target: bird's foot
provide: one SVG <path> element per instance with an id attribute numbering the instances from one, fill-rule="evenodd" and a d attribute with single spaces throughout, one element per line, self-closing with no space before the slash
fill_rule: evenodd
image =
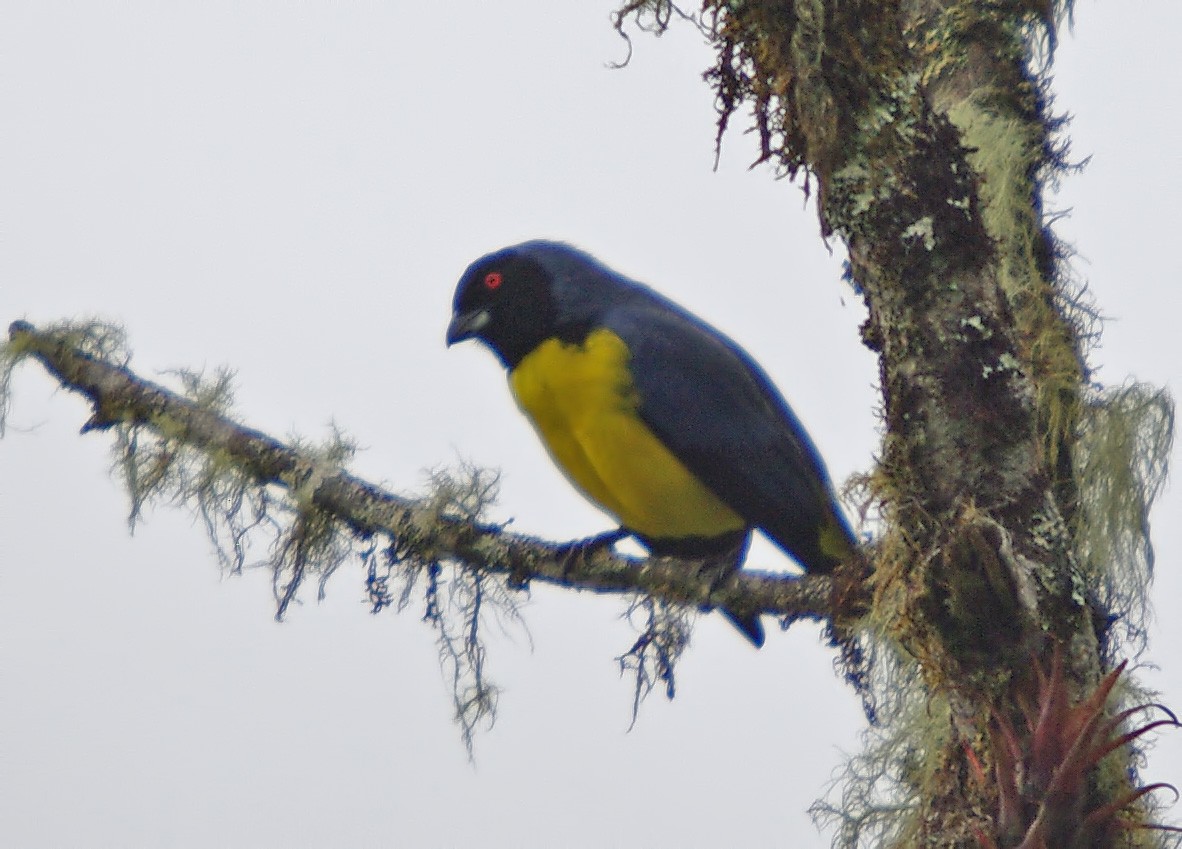
<path id="1" fill-rule="evenodd" d="M 566 543 L 557 547 L 557 556 L 562 565 L 564 575 L 568 574 L 570 569 L 578 559 L 583 559 L 604 548 L 608 548 L 628 536 L 629 532 L 622 527 L 610 531 Z"/>
<path id="2" fill-rule="evenodd" d="M 698 564 L 697 569 L 699 577 L 710 580 L 710 590 L 711 594 L 730 578 L 741 567 L 746 550 L 746 545 L 733 550 L 720 552 L 701 559 Z"/>
<path id="3" fill-rule="evenodd" d="M 701 561 L 698 566 L 698 576 L 709 581 L 709 595 L 713 596 L 740 568 L 746 551 L 746 544 L 737 549 L 711 556 Z M 735 626 L 756 649 L 761 648 L 765 641 L 765 633 L 760 618 L 760 611 L 739 611 L 720 604 L 716 609 Z M 711 609 L 708 604 L 704 609 Z"/>

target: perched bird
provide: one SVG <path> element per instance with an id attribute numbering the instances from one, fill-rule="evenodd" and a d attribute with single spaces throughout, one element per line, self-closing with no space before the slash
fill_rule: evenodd
<path id="1" fill-rule="evenodd" d="M 492 253 L 468 266 L 457 286 L 447 344 L 475 338 L 489 347 L 507 368 L 511 392 L 558 466 L 585 496 L 611 515 L 653 553 L 691 557 L 724 557 L 722 578 L 739 568 L 753 528 L 761 530 L 808 572 L 827 573 L 856 550 L 856 541 L 837 503 L 825 467 L 802 426 L 762 369 L 735 343 L 693 315 L 646 286 L 609 269 L 587 253 L 560 242 L 531 241 Z M 722 610 L 756 647 L 763 645 L 764 631 L 758 615 Z"/>

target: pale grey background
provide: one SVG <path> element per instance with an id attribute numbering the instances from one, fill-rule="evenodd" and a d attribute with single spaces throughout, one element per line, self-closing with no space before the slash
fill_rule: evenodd
<path id="1" fill-rule="evenodd" d="M 463 457 L 505 470 L 498 516 L 553 540 L 583 536 L 609 525 L 558 476 L 510 400 L 493 357 L 473 346 L 447 351 L 442 342 L 454 279 L 477 254 L 531 236 L 569 239 L 675 297 L 742 341 L 786 391 L 839 481 L 870 466 L 877 442 L 874 360 L 856 339 L 863 309 L 840 279 L 840 246 L 829 255 L 798 189 L 755 168 L 752 138 L 732 133 L 713 174 L 711 95 L 698 76 L 711 59 L 699 36 L 684 25 L 658 41 L 641 34 L 629 69 L 607 70 L 626 50 L 608 25 L 609 2 L 202 4 L 8 3 L 0 8 L 0 325 L 98 314 L 126 325 L 141 372 L 227 364 L 237 369 L 241 417 L 272 433 L 321 437 L 333 418 L 364 444 L 357 471 L 404 491 L 420 486 L 423 468 Z M 492 639 L 490 673 L 505 690 L 496 728 L 478 738 L 475 767 L 464 758 L 429 631 L 411 615 L 367 615 L 358 571 L 340 573 L 325 604 L 297 607 L 277 626 L 266 576 L 222 580 L 200 529 L 186 513 L 159 509 L 129 538 L 125 497 L 107 475 L 109 437 L 75 435 L 87 411 L 31 365 L 18 374 L 10 433 L 0 445 L 0 845 L 16 847 L 623 846 L 828 845 L 804 813 L 857 742 L 862 720 L 854 697 L 835 677 L 815 627 L 799 626 L 755 653 L 717 617 L 701 619 L 672 704 L 653 698 L 628 735 L 629 683 L 618 678 L 613 658 L 631 643 L 619 601 L 538 588 L 526 613 L 535 649 L 521 633 Z M 1073 113 L 1074 154 L 1095 156 L 1086 173 L 1068 179 L 1055 206 L 1075 209 L 1060 229 L 1083 253 L 1078 265 L 1110 322 L 1095 361 L 1105 382 L 1140 378 L 1179 387 L 1177 233 L 1180 174 L 1177 45 L 1182 13 L 1173 2 L 1083 2 L 1058 54 L 1058 106 Z M 1179 494 L 1173 490 L 1155 512 L 1159 565 L 1149 683 L 1182 708 Z M 1156 780 L 1182 780 L 1182 739 L 1174 734 L 1153 753 L 1146 774 Z M 760 568 L 785 565 L 766 545 L 751 557 Z"/>

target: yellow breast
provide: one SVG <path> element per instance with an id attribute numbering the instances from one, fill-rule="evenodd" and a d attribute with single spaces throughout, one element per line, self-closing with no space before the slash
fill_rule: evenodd
<path id="1" fill-rule="evenodd" d="M 694 477 L 686 467 L 657 439 L 636 413 L 639 400 L 628 369 L 629 357 L 626 345 L 617 335 L 605 329 L 591 332 L 583 344 L 569 344 L 551 338 L 525 357 L 510 374 L 510 387 L 518 405 L 533 424 L 553 459 L 575 486 L 591 500 L 616 517 L 625 528 L 654 539 L 683 539 L 690 536 L 715 537 L 742 529 L 746 523 Z"/>

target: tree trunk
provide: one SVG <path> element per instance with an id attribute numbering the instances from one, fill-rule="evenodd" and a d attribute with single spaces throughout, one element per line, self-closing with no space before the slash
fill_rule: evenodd
<path id="1" fill-rule="evenodd" d="M 849 276 L 870 310 L 863 341 L 879 355 L 886 436 L 869 488 L 885 519 L 885 532 L 875 545 L 872 609 L 864 624 L 918 671 L 928 719 L 919 739 L 906 740 L 912 762 L 900 784 L 916 804 L 907 820 L 885 829 L 907 846 L 1103 846 L 1129 838 L 1137 814 L 1103 813 L 1103 806 L 1131 794 L 1127 755 L 1067 765 L 1064 746 L 1099 747 L 1066 737 L 1031 715 L 1087 700 L 1110 664 L 1109 610 L 1080 560 L 1079 436 L 1085 407 L 1087 371 L 1082 351 L 1090 317 L 1065 288 L 1059 247 L 1043 212 L 1043 191 L 1067 165 L 1046 89 L 1060 4 L 1012 0 L 992 2 L 833 2 L 829 0 L 706 0 L 701 20 L 717 47 L 717 64 L 705 74 L 717 90 L 720 138 L 737 109 L 751 107 L 765 159 L 816 188 L 823 233 L 841 238 L 849 252 Z M 629 15 L 669 20 L 665 3 L 633 3 L 621 8 L 619 24 Z M 1037 773 L 1078 771 L 1071 792 Z M 841 811 L 845 822 L 863 824 L 870 811 Z M 902 711 L 881 721 L 901 724 Z"/>

